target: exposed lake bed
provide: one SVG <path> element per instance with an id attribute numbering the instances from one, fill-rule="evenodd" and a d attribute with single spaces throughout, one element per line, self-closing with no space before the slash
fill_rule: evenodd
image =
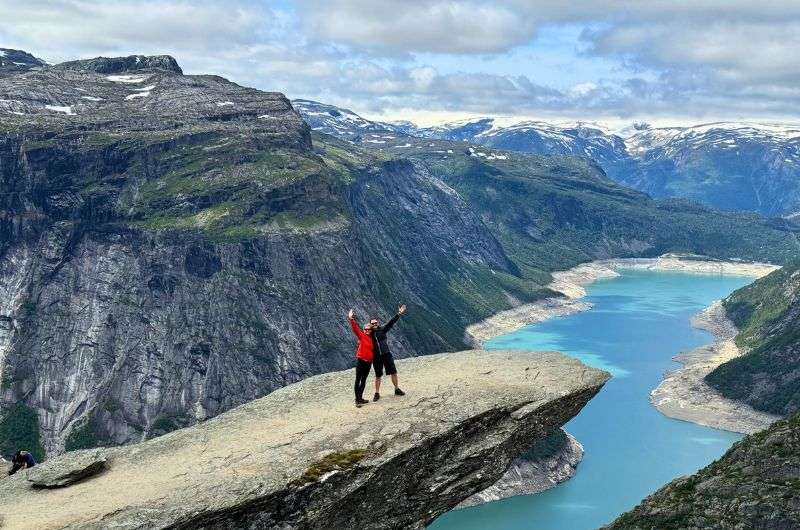
<path id="1" fill-rule="evenodd" d="M 742 354 L 734 340 L 737 330 L 734 324 L 728 319 L 721 302 L 717 301 L 693 317 L 691 322 L 694 327 L 708 331 L 715 336 L 715 342 L 677 355 L 673 359 L 684 366 L 666 374 L 663 381 L 651 393 L 650 398 L 655 407 L 667 416 L 696 423 L 707 426 L 747 434 L 751 434 L 767 427 L 781 417 L 752 409 L 748 404 L 723 397 L 704 380 L 705 376 L 718 366 Z"/>

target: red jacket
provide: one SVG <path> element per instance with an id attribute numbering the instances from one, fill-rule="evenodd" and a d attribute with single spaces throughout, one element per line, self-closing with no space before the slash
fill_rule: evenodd
<path id="1" fill-rule="evenodd" d="M 353 332 L 356 336 L 358 340 L 358 344 L 356 352 L 356 358 L 368 362 L 372 362 L 374 353 L 373 348 L 373 341 L 371 336 L 363 331 L 358 324 L 355 319 L 350 319 L 350 324 Z"/>

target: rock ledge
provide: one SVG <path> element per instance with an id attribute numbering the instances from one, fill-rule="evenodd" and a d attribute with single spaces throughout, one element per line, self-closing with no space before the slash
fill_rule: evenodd
<path id="1" fill-rule="evenodd" d="M 15 476 L 0 482 L 0 517 L 9 528 L 42 530 L 58 528 L 101 529 L 168 528 L 311 528 L 421 528 L 472 494 L 496 482 L 516 458 L 572 418 L 606 383 L 608 374 L 555 352 L 472 351 L 405 359 L 398 362 L 408 395 L 402 398 L 391 396 L 357 410 L 352 403 L 352 370 L 315 376 L 232 410 L 202 424 L 135 445 L 107 449 L 108 469 L 95 477 L 61 489 L 36 489 Z M 11 502 L 24 495 L 25 503 Z"/>

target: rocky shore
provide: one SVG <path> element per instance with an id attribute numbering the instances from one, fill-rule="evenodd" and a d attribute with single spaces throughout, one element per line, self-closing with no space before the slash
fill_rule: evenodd
<path id="1" fill-rule="evenodd" d="M 780 417 L 758 411 L 744 403 L 725 398 L 704 381 L 704 377 L 716 367 L 742 353 L 733 340 L 737 332 L 735 325 L 728 319 L 721 302 L 717 301 L 692 318 L 692 325 L 712 333 L 716 339 L 714 343 L 675 356 L 674 360 L 683 364 L 681 368 L 666 374 L 660 385 L 650 393 L 651 401 L 657 409 L 667 416 L 715 428 L 750 434 L 765 428 Z"/>
<path id="2" fill-rule="evenodd" d="M 467 327 L 465 332 L 466 338 L 477 346 L 496 336 L 510 333 L 530 324 L 541 322 L 559 316 L 564 316 L 591 309 L 592 304 L 580 300 L 586 293 L 583 287 L 599 279 L 615 277 L 619 275 L 612 267 L 608 267 L 602 262 L 591 262 L 563 271 L 552 272 L 552 280 L 547 288 L 562 294 L 500 312 Z"/>

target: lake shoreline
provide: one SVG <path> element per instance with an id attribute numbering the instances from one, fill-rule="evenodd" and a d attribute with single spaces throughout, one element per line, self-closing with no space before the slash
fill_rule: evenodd
<path id="1" fill-rule="evenodd" d="M 528 325 L 544 321 L 555 317 L 568 315 L 591 309 L 591 304 L 581 300 L 586 294 L 585 286 L 601 279 L 613 278 L 619 276 L 618 269 L 633 269 L 672 272 L 684 272 L 700 274 L 728 274 L 748 276 L 758 278 L 780 268 L 772 264 L 749 262 L 704 260 L 667 254 L 657 258 L 625 258 L 601 260 L 585 263 L 563 271 L 556 271 L 552 273 L 553 280 L 546 286 L 553 291 L 561 292 L 563 296 L 554 296 L 497 313 L 466 328 L 465 339 L 476 347 L 497 336 L 516 331 Z"/>
<path id="2" fill-rule="evenodd" d="M 650 394 L 650 401 L 659 411 L 669 417 L 695 423 L 709 427 L 746 434 L 751 434 L 767 427 L 781 417 L 755 410 L 747 404 L 725 398 L 705 382 L 705 376 L 721 364 L 739 356 L 743 353 L 735 343 L 734 338 L 738 331 L 735 325 L 728 318 L 721 301 L 717 301 L 692 318 L 692 326 L 712 333 L 716 337 L 713 343 L 677 355 L 672 359 L 683 364 L 681 368 L 668 372 L 659 385 Z"/>
<path id="3" fill-rule="evenodd" d="M 638 348 L 650 340 L 667 341 L 652 344 L 653 349 L 641 352 L 648 378 L 643 382 L 626 384 L 629 378 L 623 378 L 610 390 L 626 399 L 636 399 L 633 410 L 638 411 L 649 427 L 659 427 L 631 438 L 636 441 L 620 440 L 621 445 L 630 445 L 637 457 L 645 456 L 664 440 L 642 445 L 641 440 L 662 427 L 665 433 L 683 433 L 682 437 L 675 441 L 679 448 L 709 455 L 707 460 L 698 461 L 704 464 L 720 455 L 708 448 L 719 446 L 722 451 L 738 437 L 730 432 L 711 431 L 698 441 L 684 434 L 701 432 L 687 423 L 672 421 L 643 397 L 651 392 L 673 366 L 668 360 L 678 352 L 695 349 L 697 345 L 713 340 L 687 329 L 688 314 L 752 280 L 777 268 L 767 264 L 699 260 L 695 257 L 663 256 L 659 258 L 601 260 L 579 265 L 568 270 L 555 272 L 548 287 L 562 294 L 499 313 L 469 328 L 469 338 L 477 342 L 487 341 L 498 335 L 513 332 L 533 322 L 544 322 L 551 318 L 576 313 L 592 308 L 592 303 L 585 299 L 588 284 L 603 279 L 612 279 L 630 270 L 694 273 L 683 275 L 664 275 L 664 291 L 650 292 L 652 283 L 658 277 L 631 274 L 631 305 L 642 304 L 641 308 L 647 315 L 641 320 L 656 328 L 651 331 L 644 326 L 629 330 L 627 319 L 617 304 L 625 304 L 615 299 L 615 295 L 622 295 L 627 291 L 615 285 L 598 284 L 596 294 L 600 295 L 596 302 L 605 306 L 604 293 L 613 293 L 608 302 L 614 310 L 595 319 L 613 328 L 610 336 L 628 341 L 622 345 L 624 359 L 635 362 Z M 572 467 L 585 466 L 587 475 L 566 473 L 554 474 L 555 466 L 533 468 L 517 462 L 509 470 L 509 480 L 500 482 L 464 504 L 475 504 L 507 497 L 532 493 L 537 483 L 555 484 L 568 479 L 575 482 L 574 490 L 579 491 L 586 485 L 586 476 L 595 477 L 601 465 L 595 457 L 591 462 L 573 463 Z M 588 314 L 575 322 L 585 322 L 569 328 L 568 321 L 542 327 L 544 335 L 564 333 L 566 337 L 581 337 L 581 326 L 586 325 L 586 337 L 593 341 L 602 340 L 602 327 L 592 328 L 593 317 Z M 579 419 L 571 429 L 577 439 L 587 444 L 587 455 L 601 454 L 603 450 L 619 455 L 619 449 L 607 446 L 608 438 L 599 441 L 593 438 L 595 430 L 587 431 L 587 423 Z M 679 313 L 658 316 L 659 300 L 669 303 L 682 299 L 682 292 L 693 303 Z M 606 422 L 618 420 L 618 410 L 608 415 L 609 400 L 601 397 L 598 412 Z M 536 343 L 537 333 L 498 342 L 507 345 Z M 604 347 L 588 347 L 589 363 L 595 355 L 601 363 Z M 573 502 L 555 491 L 536 498 Z M 548 503 L 548 500 L 524 500 L 520 497 L 516 501 L 509 500 L 509 505 Z M 682 468 L 673 475 L 666 475 L 659 485 L 688 470 Z M 604 471 L 603 476 L 627 467 L 623 464 Z M 717 281 L 728 288 L 710 287 L 706 296 L 705 284 L 718 285 Z M 566 453 L 554 455 L 561 462 L 571 455 Z M 665 329 L 656 330 L 663 317 Z M 561 350 L 574 351 L 565 342 Z M 672 333 L 678 334 L 674 344 L 670 342 Z M 608 350 L 609 359 L 620 357 Z M 558 514 L 546 512 L 556 520 L 560 520 Z M 501 508 L 482 508 L 490 513 Z M 560 349 L 554 345 L 536 347 Z M 550 339 L 542 338 L 543 344 L 550 344 Z M 719 274 L 730 275 L 724 281 Z M 618 403 L 616 394 L 611 401 Z"/>
<path id="4" fill-rule="evenodd" d="M 746 405 L 724 398 L 704 381 L 705 375 L 724 362 L 741 354 L 732 339 L 736 332 L 735 326 L 728 320 L 720 303 L 716 302 L 692 318 L 692 326 L 711 332 L 716 338 L 712 344 L 676 355 L 673 359 L 684 364 L 682 368 L 666 373 L 662 381 L 650 394 L 651 403 L 666 416 L 732 432 L 749 433 L 762 429 L 778 418 L 758 411 Z M 591 309 L 592 304 L 581 300 L 586 294 L 585 287 L 598 280 L 620 276 L 619 269 L 630 269 L 701 274 L 729 274 L 759 278 L 781 267 L 772 264 L 753 262 L 712 260 L 668 254 L 657 258 L 626 258 L 599 260 L 582 264 L 567 270 L 553 272 L 549 288 L 563 294 L 500 312 L 468 327 L 465 332 L 465 338 L 477 347 L 494 337 L 516 331 L 530 324 Z"/>

